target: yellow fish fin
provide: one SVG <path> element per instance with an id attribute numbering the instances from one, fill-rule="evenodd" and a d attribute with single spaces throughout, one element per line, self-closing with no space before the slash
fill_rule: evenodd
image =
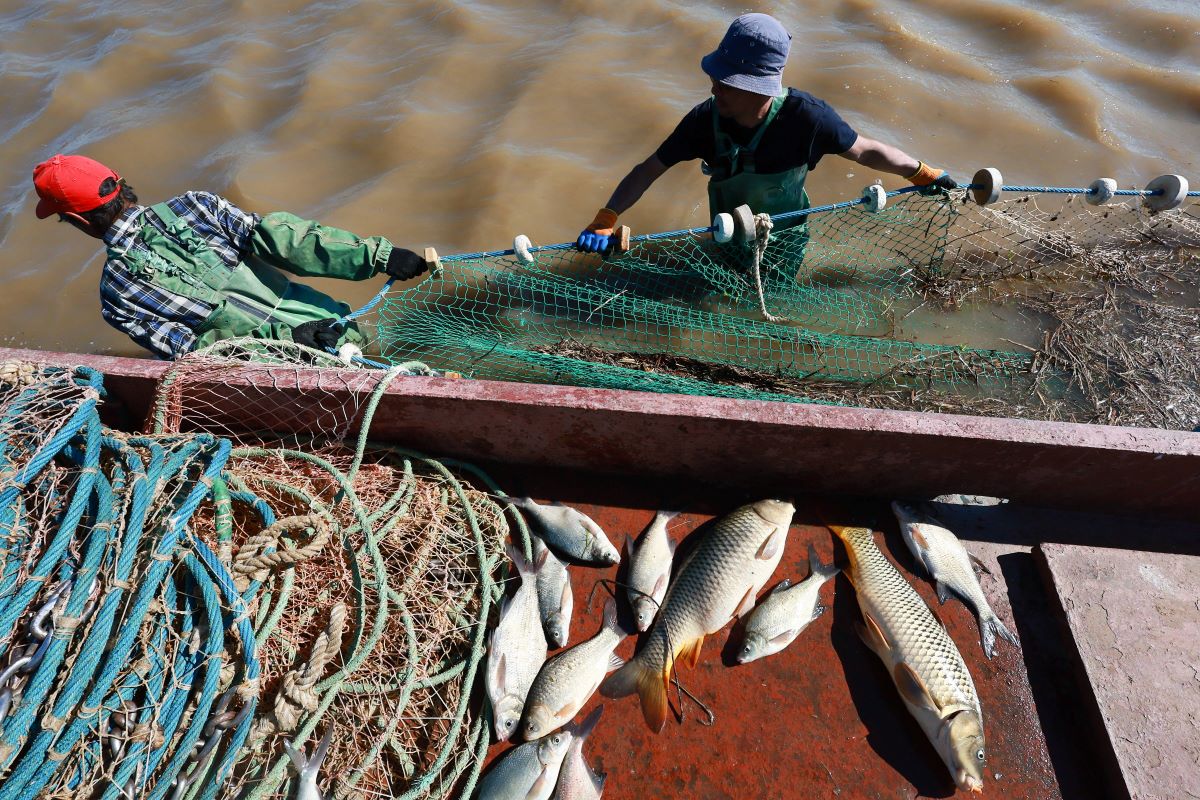
<path id="1" fill-rule="evenodd" d="M 686 664 L 689 668 L 693 668 L 697 665 L 705 637 L 702 634 L 700 637 L 684 644 L 679 651 L 679 660 Z"/>
<path id="2" fill-rule="evenodd" d="M 600 691 L 605 697 L 618 698 L 637 692 L 639 696 L 644 717 L 652 732 L 660 732 L 665 723 L 667 714 L 668 698 L 667 692 L 673 667 L 673 659 L 668 652 L 665 662 L 662 666 L 645 664 L 642 658 L 635 657 L 611 674 L 601 683 Z"/>

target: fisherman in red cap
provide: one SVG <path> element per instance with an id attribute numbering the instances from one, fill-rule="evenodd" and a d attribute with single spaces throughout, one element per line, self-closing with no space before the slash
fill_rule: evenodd
<path id="1" fill-rule="evenodd" d="M 101 312 L 104 319 L 161 358 L 172 359 L 221 339 L 243 337 L 291 341 L 326 351 L 348 342 L 360 346 L 366 341 L 353 322 L 338 322 L 351 308 L 302 283 L 291 282 L 280 270 L 303 276 L 364 280 L 382 272 L 399 281 L 414 278 L 426 270 L 425 260 L 414 252 L 396 247 L 383 237 L 364 238 L 279 211 L 262 217 L 244 211 L 226 199 L 208 192 L 190 191 L 153 206 L 138 205 L 138 196 L 115 171 L 85 156 L 58 154 L 34 167 L 33 180 L 39 199 L 35 214 L 43 219 L 54 215 L 106 244 L 108 257 L 100 280 Z"/>
<path id="2" fill-rule="evenodd" d="M 646 190 L 674 164 L 702 158 L 702 171 L 709 176 L 708 190 L 711 213 L 729 212 L 746 203 L 754 212 L 775 215 L 810 207 L 804 180 L 824 155 L 837 155 L 876 170 L 898 175 L 931 192 L 956 188 L 957 184 L 945 171 L 922 162 L 891 146 L 857 134 L 826 102 L 804 91 L 783 88 L 781 77 L 789 54 L 791 37 L 780 22 L 767 14 L 753 13 L 735 18 L 717 49 L 702 58 L 701 67 L 711 80 L 712 96 L 692 109 L 654 154 L 633 168 L 619 183 L 608 202 L 577 238 L 577 248 L 596 253 L 607 251 L 619 215 L 634 205 Z"/>

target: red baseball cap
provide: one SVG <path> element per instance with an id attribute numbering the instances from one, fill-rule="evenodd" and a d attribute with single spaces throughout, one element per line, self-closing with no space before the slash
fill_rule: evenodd
<path id="1" fill-rule="evenodd" d="M 113 170 L 86 156 L 56 154 L 51 158 L 37 165 L 32 172 L 35 189 L 40 198 L 35 211 L 37 218 L 43 219 L 59 213 L 84 213 L 95 209 L 108 202 L 118 195 L 120 187 L 105 196 L 99 193 L 101 184 L 109 178 L 119 182 L 121 177 Z"/>

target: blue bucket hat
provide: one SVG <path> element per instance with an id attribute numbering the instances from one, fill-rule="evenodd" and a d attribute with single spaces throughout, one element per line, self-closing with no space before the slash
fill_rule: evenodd
<path id="1" fill-rule="evenodd" d="M 790 48 L 791 36 L 778 20 L 767 14 L 752 13 L 738 17 L 730 26 L 718 48 L 701 60 L 701 67 L 713 80 L 746 91 L 769 96 L 779 96 L 783 91 L 781 78 Z"/>

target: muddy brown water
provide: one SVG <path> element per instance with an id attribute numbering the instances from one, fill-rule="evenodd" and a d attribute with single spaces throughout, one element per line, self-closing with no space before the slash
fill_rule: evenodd
<path id="1" fill-rule="evenodd" d="M 254 211 L 286 210 L 416 248 L 432 245 L 444 253 L 505 248 L 519 232 L 543 244 L 573 239 L 629 167 L 652 152 L 689 108 L 706 97 L 708 82 L 697 64 L 743 7 L 662 0 L 481 3 L 245 0 L 180 4 L 0 0 L 0 265 L 3 344 L 137 355 L 140 351 L 99 316 L 97 286 L 102 259 L 97 243 L 54 221 L 35 219 L 31 167 L 56 151 L 82 152 L 111 164 L 151 203 L 189 189 L 213 190 Z M 1178 172 L 1200 183 L 1200 6 L 1186 0 L 1017 2 L 1013 0 L 813 0 L 756 7 L 778 16 L 795 36 L 785 82 L 829 100 L 859 133 L 892 143 L 965 179 L 981 166 L 997 166 L 1011 184 L 1084 185 L 1103 175 L 1137 187 L 1163 172 Z M 624 219 L 637 233 L 707 225 L 704 180 L 694 162 L 674 167 Z M 808 181 L 815 204 L 846 199 L 880 175 L 834 156 L 823 161 Z M 931 341 L 962 341 L 954 326 L 988 324 L 983 312 L 967 323 L 934 322 L 913 334 Z M 323 287 L 356 304 L 370 297 L 377 285 L 324 282 Z M 1006 322 L 995 335 L 1015 335 Z"/>

